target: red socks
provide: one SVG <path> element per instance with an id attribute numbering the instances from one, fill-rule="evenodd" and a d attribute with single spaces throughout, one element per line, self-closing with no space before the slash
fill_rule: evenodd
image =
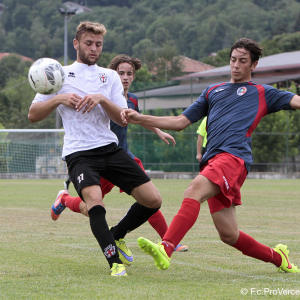
<path id="1" fill-rule="evenodd" d="M 233 247 L 239 250 L 245 255 L 261 260 L 266 262 L 270 262 L 277 266 L 278 267 L 281 265 L 282 259 L 280 255 L 275 251 L 271 248 L 267 246 L 260 243 L 254 239 L 252 237 L 241 231 L 240 230 L 239 237 L 236 243 Z"/>
<path id="2" fill-rule="evenodd" d="M 155 229 L 162 239 L 168 228 L 168 226 L 164 217 L 160 210 L 159 210 L 151 216 L 148 220 L 148 221 L 153 228 Z"/>
<path id="3" fill-rule="evenodd" d="M 67 194 L 63 195 L 63 196 L 61 200 L 63 205 L 64 205 L 74 212 L 80 213 L 80 204 L 82 200 L 80 197 L 73 197 Z"/>
<path id="4" fill-rule="evenodd" d="M 195 223 L 199 214 L 200 208 L 200 203 L 193 199 L 189 198 L 185 198 L 182 203 L 181 207 L 173 219 L 166 233 L 163 238 L 163 244 L 167 254 L 168 254 L 169 258 L 173 253 L 174 249 L 183 238 L 188 231 Z"/>

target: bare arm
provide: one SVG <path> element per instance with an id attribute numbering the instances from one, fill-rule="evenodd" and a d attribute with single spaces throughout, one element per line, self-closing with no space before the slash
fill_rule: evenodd
<path id="1" fill-rule="evenodd" d="M 90 95 L 87 95 L 80 101 L 76 107 L 76 109 L 78 112 L 82 110 L 82 113 L 88 113 L 98 104 L 100 104 L 106 112 L 109 118 L 114 122 L 121 126 L 125 126 L 127 125 L 127 121 L 122 118 L 121 117 L 121 113 L 124 109 L 114 103 L 101 94 L 94 94 Z"/>
<path id="2" fill-rule="evenodd" d="M 167 133 L 163 131 L 158 128 L 149 126 L 142 126 L 145 128 L 149 130 L 154 132 L 161 140 L 167 144 L 170 144 L 170 141 L 174 146 L 176 143 L 176 142 L 173 136 L 168 133 Z"/>
<path id="3" fill-rule="evenodd" d="M 46 118 L 50 113 L 56 109 L 58 105 L 63 104 L 70 107 L 75 108 L 78 102 L 80 101 L 81 97 L 75 94 L 60 94 L 53 97 L 46 101 L 38 102 L 31 104 L 28 114 L 28 118 L 30 122 L 35 122 L 40 121 Z"/>
<path id="4" fill-rule="evenodd" d="M 200 162 L 202 158 L 202 153 L 200 152 L 202 152 L 203 136 L 202 137 L 199 133 L 197 140 L 197 152 L 196 159 Z"/>
<path id="5" fill-rule="evenodd" d="M 300 97 L 299 95 L 295 95 L 295 97 L 294 95 L 290 102 L 291 107 L 294 109 L 300 109 Z"/>
<path id="6" fill-rule="evenodd" d="M 174 130 L 179 131 L 185 128 L 192 123 L 182 114 L 178 116 L 158 116 L 144 115 L 139 113 L 134 110 L 130 109 L 127 109 L 122 112 L 122 117 L 123 117 L 130 123 L 138 124 L 143 126 L 147 126 L 156 127 L 161 129 Z"/>

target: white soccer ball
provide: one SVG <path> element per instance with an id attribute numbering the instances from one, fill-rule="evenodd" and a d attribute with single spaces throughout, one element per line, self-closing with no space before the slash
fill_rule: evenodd
<path id="1" fill-rule="evenodd" d="M 40 58 L 33 63 L 30 68 L 28 74 L 28 79 L 31 86 L 35 92 L 43 94 L 51 94 L 55 93 L 60 90 L 64 82 L 65 76 L 62 66 L 59 62 L 54 59 L 48 58 Z"/>

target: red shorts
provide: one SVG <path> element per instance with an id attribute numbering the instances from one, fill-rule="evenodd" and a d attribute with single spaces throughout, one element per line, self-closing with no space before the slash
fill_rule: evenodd
<path id="1" fill-rule="evenodd" d="M 244 182 L 246 178 L 247 174 L 247 170 L 245 166 L 244 161 L 240 158 L 228 153 L 224 152 L 219 154 L 218 154 L 209 160 L 200 170 L 200 174 L 204 176 L 212 182 L 219 186 L 220 190 L 220 193 L 214 197 L 208 199 L 208 203 L 211 215 L 212 214 L 225 208 L 228 208 L 233 205 L 242 205 L 241 198 L 240 189 Z"/>
<path id="2" fill-rule="evenodd" d="M 111 191 L 114 186 L 111 182 L 102 177 L 100 179 L 100 184 L 102 192 L 102 197 L 104 198 L 105 195 Z M 134 159 L 136 162 L 141 168 L 141 169 L 145 171 L 145 170 L 140 159 L 136 157 L 134 157 Z M 120 189 L 120 193 L 125 191 Z"/>

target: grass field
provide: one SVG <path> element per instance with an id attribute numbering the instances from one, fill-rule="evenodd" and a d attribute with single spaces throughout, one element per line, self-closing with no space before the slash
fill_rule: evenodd
<path id="1" fill-rule="evenodd" d="M 129 277 L 125 278 L 110 278 L 108 266 L 90 230 L 88 219 L 78 214 L 65 210 L 59 220 L 54 222 L 50 219 L 49 208 L 56 196 L 57 191 L 62 188 L 62 182 L 57 180 L 0 180 L 0 299 L 161 299 L 259 299 L 264 298 L 260 293 L 266 292 L 269 298 L 297 299 L 300 295 L 300 275 L 278 273 L 273 265 L 258 261 L 243 255 L 236 250 L 220 242 L 211 220 L 206 203 L 201 208 L 200 215 L 196 223 L 183 240 L 191 249 L 185 253 L 174 253 L 170 268 L 166 271 L 156 270 L 151 258 L 138 249 L 136 240 L 140 235 L 159 242 L 159 237 L 147 223 L 127 236 L 127 241 L 134 254 L 135 264 L 127 269 Z M 287 243 L 291 251 L 290 255 L 291 261 L 300 265 L 300 180 L 254 180 L 248 179 L 244 185 L 242 192 L 244 204 L 237 209 L 240 228 L 261 242 L 271 246 L 279 242 Z M 163 197 L 162 211 L 169 223 L 181 204 L 183 191 L 187 186 L 190 180 L 153 180 Z M 127 210 L 132 202 L 131 198 L 125 194 L 120 194 L 116 188 L 105 199 L 109 225 L 115 224 Z M 291 293 L 281 297 L 280 293 Z M 297 291 L 299 296 L 291 295 Z M 76 193 L 71 188 L 71 195 Z M 270 297 L 270 293 L 278 294 Z"/>

